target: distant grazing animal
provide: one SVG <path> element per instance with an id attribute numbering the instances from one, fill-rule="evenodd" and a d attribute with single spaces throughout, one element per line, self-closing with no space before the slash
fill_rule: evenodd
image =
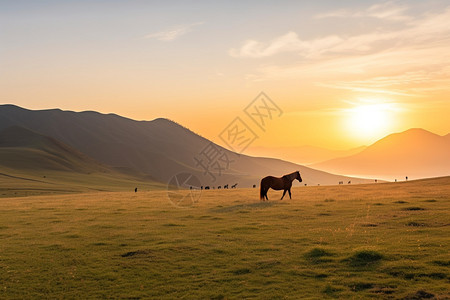
<path id="1" fill-rule="evenodd" d="M 375 179 L 375 183 L 377 183 L 377 179 Z"/>
<path id="2" fill-rule="evenodd" d="M 203 186 L 201 186 L 201 190 L 203 190 Z"/>
<path id="3" fill-rule="evenodd" d="M 351 184 L 351 181 L 348 181 L 348 184 Z"/>
<path id="4" fill-rule="evenodd" d="M 256 185 L 253 185 L 253 188 L 256 188 Z"/>
<path id="5" fill-rule="evenodd" d="M 307 186 L 306 182 L 304 185 L 305 186 Z"/>
<path id="6" fill-rule="evenodd" d="M 292 181 L 296 179 L 300 182 L 302 182 L 302 179 L 298 170 L 296 172 L 282 176 L 281 178 L 270 176 L 265 177 L 261 180 L 260 189 L 260 200 L 264 201 L 265 200 L 269 200 L 267 196 L 267 191 L 271 188 L 275 190 L 284 190 L 281 200 L 282 200 L 288 190 L 290 200 L 291 198 L 291 193 Z"/>
<path id="7" fill-rule="evenodd" d="M 137 186 L 135 189 L 135 194 L 137 191 Z"/>
<path id="8" fill-rule="evenodd" d="M 224 189 L 228 189 L 229 185 L 227 184 L 228 185 L 224 185 Z"/>
<path id="9" fill-rule="evenodd" d="M 408 176 L 406 176 L 406 181 L 408 181 Z"/>
<path id="10" fill-rule="evenodd" d="M 339 181 L 339 185 L 342 185 L 343 183 L 343 181 Z"/>
<path id="11" fill-rule="evenodd" d="M 236 184 L 232 185 L 231 188 L 236 188 L 238 184 L 237 182 Z"/>
<path id="12" fill-rule="evenodd" d="M 221 186 L 218 186 L 218 189 L 221 189 Z"/>
<path id="13" fill-rule="evenodd" d="M 204 186 L 206 187 L 203 189 L 208 190 L 211 188 L 209 186 Z"/>

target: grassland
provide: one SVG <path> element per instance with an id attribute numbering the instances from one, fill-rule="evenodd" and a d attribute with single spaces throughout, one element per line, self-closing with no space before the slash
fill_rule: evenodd
<path id="1" fill-rule="evenodd" d="M 210 299 L 391 298 L 433 296 L 444 299 L 450 297 L 450 177 L 438 179 L 385 184 L 307 187 L 294 188 L 292 200 L 259 202 L 256 189 L 220 190 L 204 191 L 196 204 L 188 208 L 174 208 L 164 191 L 122 192 L 101 192 L 0 199 L 0 299 L 27 299 L 37 298 Z M 268 199 L 279 199 L 281 193 L 271 192 Z"/>
<path id="2" fill-rule="evenodd" d="M 36 196 L 39 195 L 54 195 L 108 191 L 120 192 L 121 191 L 134 191 L 135 187 L 146 190 L 161 190 L 166 188 L 166 186 L 154 181 L 130 175 L 118 173 L 95 172 L 82 174 L 80 173 L 49 170 L 39 171 L 17 171 L 4 168 L 0 168 L 0 198 Z"/>

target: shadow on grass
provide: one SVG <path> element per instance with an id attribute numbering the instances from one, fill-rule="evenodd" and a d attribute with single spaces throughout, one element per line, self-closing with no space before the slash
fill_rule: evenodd
<path id="1" fill-rule="evenodd" d="M 221 213 L 240 211 L 246 209 L 263 209 L 272 207 L 280 204 L 274 201 L 267 201 L 265 202 L 258 202 L 247 204 L 239 204 L 231 206 L 215 208 L 216 209 L 211 209 L 212 212 Z"/>
<path id="2" fill-rule="evenodd" d="M 418 211 L 425 210 L 424 208 L 418 207 L 406 207 L 408 208 L 404 208 L 403 210 L 408 211 Z"/>
<path id="3" fill-rule="evenodd" d="M 322 290 L 322 294 L 323 293 L 331 297 L 335 297 L 336 296 L 335 294 L 343 290 L 344 289 L 339 287 L 328 285 Z"/>
<path id="4" fill-rule="evenodd" d="M 304 254 L 304 257 L 309 261 L 313 263 L 321 263 L 330 262 L 333 260 L 328 257 L 334 256 L 334 254 L 328 250 L 327 250 L 323 248 L 314 248 Z"/>
<path id="5" fill-rule="evenodd" d="M 365 267 L 372 266 L 379 263 L 383 259 L 383 255 L 376 251 L 372 250 L 362 250 L 357 252 L 344 261 L 346 261 L 353 267 Z"/>

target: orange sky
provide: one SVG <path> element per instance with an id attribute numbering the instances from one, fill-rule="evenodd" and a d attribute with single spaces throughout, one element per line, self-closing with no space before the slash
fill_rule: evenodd
<path id="1" fill-rule="evenodd" d="M 139 120 L 149 120 L 159 117 L 170 118 L 217 142 L 221 142 L 217 135 L 236 117 L 241 117 L 259 136 L 253 145 L 268 146 L 289 146 L 312 145 L 334 149 L 345 149 L 369 144 L 390 133 L 418 126 L 442 135 L 450 131 L 448 117 L 450 113 L 450 7 L 446 1 L 388 1 L 384 2 L 370 1 L 323 1 L 307 4 L 290 1 L 268 3 L 257 1 L 244 1 L 238 4 L 202 1 L 188 4 L 180 1 L 159 3 L 135 1 L 87 2 L 73 1 L 37 3 L 25 2 L 4 4 L 0 14 L 0 38 L 2 42 L 0 53 L 0 101 L 33 109 L 56 108 L 79 111 L 94 110 L 107 113 L 111 112 Z M 259 130 L 246 116 L 243 110 L 263 90 L 283 111 L 282 115 L 269 121 L 265 131 Z"/>

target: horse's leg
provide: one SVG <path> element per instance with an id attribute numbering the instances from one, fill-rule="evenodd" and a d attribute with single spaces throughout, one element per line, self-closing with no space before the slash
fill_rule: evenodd
<path id="1" fill-rule="evenodd" d="M 267 194 L 269 189 L 268 188 L 265 192 L 265 197 L 268 202 L 269 200 Z"/>
<path id="2" fill-rule="evenodd" d="M 291 190 L 289 189 L 288 191 L 290 199 L 292 199 L 291 196 Z"/>
<path id="3" fill-rule="evenodd" d="M 284 190 L 283 194 L 280 200 L 284 200 L 283 199 L 285 195 L 287 190 Z"/>

